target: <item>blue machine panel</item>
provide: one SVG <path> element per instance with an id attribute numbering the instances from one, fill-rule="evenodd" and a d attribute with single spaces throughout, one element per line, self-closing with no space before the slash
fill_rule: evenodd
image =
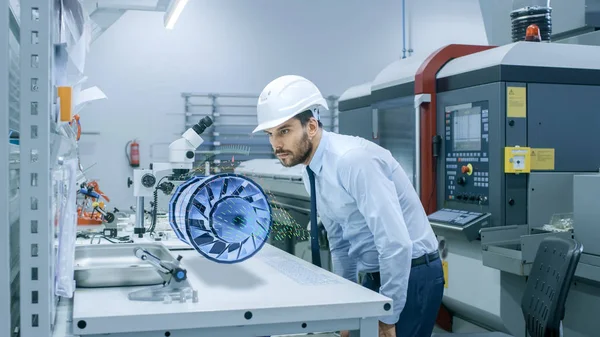
<path id="1" fill-rule="evenodd" d="M 445 139 L 446 175 L 445 200 L 484 205 L 488 204 L 489 192 L 489 140 L 488 101 L 484 101 L 460 105 L 445 108 Z"/>
<path id="2" fill-rule="evenodd" d="M 176 191 L 171 199 L 169 210 L 169 219 L 171 226 L 180 240 L 194 247 L 200 254 L 213 261 L 221 263 L 235 263 L 243 261 L 249 258 L 259 251 L 267 240 L 270 233 L 272 221 L 271 214 L 271 208 L 264 192 L 258 185 L 248 178 L 235 174 L 228 173 L 204 177 L 193 177 L 180 186 Z"/>

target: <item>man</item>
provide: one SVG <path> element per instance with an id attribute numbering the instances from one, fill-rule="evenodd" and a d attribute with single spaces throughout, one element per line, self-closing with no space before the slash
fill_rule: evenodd
<path id="1" fill-rule="evenodd" d="M 259 97 L 257 111 L 258 125 L 254 132 L 263 131 L 267 133 L 275 153 L 283 165 L 289 167 L 301 164 L 306 166 L 304 177 L 305 186 L 310 193 L 313 179 L 316 192 L 310 196 L 316 199 L 317 209 L 329 239 L 334 273 L 357 283 L 357 272 L 365 273 L 362 285 L 393 299 L 393 313 L 379 320 L 379 336 L 418 337 L 430 337 L 442 299 L 444 281 L 442 268 L 437 249 L 438 244 L 418 196 L 403 169 L 387 150 L 362 138 L 342 135 L 324 131 L 318 118 L 320 111 L 328 110 L 328 106 L 317 87 L 305 78 L 288 75 L 276 79 L 267 85 Z"/>

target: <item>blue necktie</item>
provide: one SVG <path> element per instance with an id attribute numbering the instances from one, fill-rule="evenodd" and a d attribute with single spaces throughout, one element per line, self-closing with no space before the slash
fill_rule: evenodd
<path id="1" fill-rule="evenodd" d="M 319 248 L 318 233 L 317 211 L 316 204 L 316 192 L 314 172 L 307 165 L 307 171 L 310 183 L 311 197 L 311 210 L 310 214 L 311 230 L 311 243 L 312 261 L 315 266 L 321 267 L 320 246 Z"/>

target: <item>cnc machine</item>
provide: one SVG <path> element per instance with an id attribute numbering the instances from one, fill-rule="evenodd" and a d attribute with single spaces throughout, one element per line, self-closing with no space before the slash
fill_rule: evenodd
<path id="1" fill-rule="evenodd" d="M 600 92 L 600 47 L 549 43 L 518 42 L 498 47 L 486 46 L 452 45 L 442 48 L 425 58 L 411 57 L 399 60 L 384 69 L 372 82 L 370 90 L 340 98 L 340 133 L 343 125 L 369 125 L 374 139 L 390 151 L 405 168 L 414 168 L 413 181 L 438 238 L 443 238 L 449 253 L 443 260 L 447 269 L 444 308 L 458 318 L 487 329 L 507 332 L 517 337 L 524 337 L 524 321 L 520 308 L 521 294 L 538 245 L 547 235 L 562 235 L 575 238 L 583 244 L 584 250 L 568 300 L 564 331 L 568 336 L 591 336 L 597 334 L 593 316 L 600 308 L 600 253 L 596 247 L 600 231 L 594 220 L 600 217 L 597 211 L 600 154 L 597 150 L 600 115 L 594 111 Z M 356 93 L 358 86 L 347 90 Z"/>

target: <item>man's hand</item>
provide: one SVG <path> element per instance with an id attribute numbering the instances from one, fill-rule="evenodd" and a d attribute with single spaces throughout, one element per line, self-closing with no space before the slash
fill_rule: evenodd
<path id="1" fill-rule="evenodd" d="M 340 331 L 340 337 L 349 337 L 350 335 L 349 336 L 349 331 Z"/>
<path id="2" fill-rule="evenodd" d="M 395 325 L 386 324 L 380 321 L 379 322 L 379 337 L 396 337 L 396 334 Z"/>

